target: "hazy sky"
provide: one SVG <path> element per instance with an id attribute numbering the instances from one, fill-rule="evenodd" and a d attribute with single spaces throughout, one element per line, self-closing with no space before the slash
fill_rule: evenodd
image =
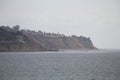
<path id="1" fill-rule="evenodd" d="M 0 25 L 6 25 L 13 26 L 17 24 L 21 26 L 21 28 L 26 29 L 37 30 L 41 30 L 46 32 L 50 32 L 61 33 L 68 35 L 72 35 L 72 34 L 80 36 L 81 35 L 88 37 L 91 37 L 91 41 L 92 40 L 94 45 L 99 48 L 119 48 L 120 50 L 120 0 L 0 0 Z"/>

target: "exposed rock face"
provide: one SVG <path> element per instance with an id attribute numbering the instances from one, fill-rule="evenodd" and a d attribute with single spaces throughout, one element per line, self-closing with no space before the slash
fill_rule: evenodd
<path id="1" fill-rule="evenodd" d="M 29 31 L 24 31 L 23 29 L 23 32 L 25 35 L 30 37 L 31 38 L 39 44 L 40 44 L 45 47 L 49 49 L 82 49 L 80 50 L 87 49 L 96 49 L 93 45 L 91 40 L 89 39 L 91 38 L 87 38 L 80 36 L 82 37 L 78 37 L 73 35 L 74 36 L 69 36 L 69 37 L 62 34 L 47 33 L 44 33 L 40 31 L 39 32 Z"/>
<path id="2" fill-rule="evenodd" d="M 91 40 L 89 39 L 91 38 L 87 38 L 80 36 L 82 37 L 78 37 L 74 35 L 72 36 L 66 36 L 62 34 L 49 33 L 45 33 L 44 31 L 44 33 L 40 31 L 38 32 L 27 30 L 19 30 L 19 26 L 17 25 L 12 28 L 5 26 L 1 26 L 0 29 L 0 51 L 42 51 L 51 50 L 68 49 L 83 49 L 81 50 L 86 49 L 96 49 L 93 45 Z"/>

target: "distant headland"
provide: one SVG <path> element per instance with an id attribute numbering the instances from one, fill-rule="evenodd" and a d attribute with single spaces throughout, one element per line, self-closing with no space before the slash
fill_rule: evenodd
<path id="1" fill-rule="evenodd" d="M 74 35 L 68 36 L 63 35 L 65 34 L 48 33 L 40 31 L 36 32 L 37 31 L 25 30 L 21 29 L 20 31 L 20 26 L 18 25 L 14 26 L 11 28 L 8 26 L 2 26 L 4 25 L 0 26 L 0 52 L 11 52 L 15 51 L 13 52 L 32 51 L 55 51 L 61 49 L 69 49 L 86 50 L 90 50 L 97 49 L 93 44 L 91 40 L 89 39 L 91 38 L 87 38 L 82 36 L 78 37 Z"/>

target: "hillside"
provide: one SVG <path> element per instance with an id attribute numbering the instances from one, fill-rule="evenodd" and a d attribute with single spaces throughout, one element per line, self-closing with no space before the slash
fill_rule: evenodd
<path id="1" fill-rule="evenodd" d="M 17 25 L 12 28 L 11 28 L 7 26 L 0 26 L 0 51 L 42 51 L 51 50 L 68 49 L 75 49 L 84 50 L 88 49 L 86 50 L 96 49 L 93 45 L 91 40 L 89 39 L 91 38 L 87 38 L 82 36 L 78 37 L 74 35 L 70 36 L 66 36 L 63 34 L 47 33 L 40 31 L 37 32 L 28 30 L 19 30 L 19 25 Z"/>
<path id="2" fill-rule="evenodd" d="M 45 47 L 49 49 L 77 49 L 82 50 L 86 49 L 91 50 L 92 49 L 96 49 L 93 44 L 91 40 L 89 39 L 91 38 L 87 38 L 82 36 L 78 37 L 74 35 L 70 36 L 66 36 L 63 34 L 48 33 L 47 33 L 40 31 L 37 32 L 28 30 L 22 30 L 23 33 L 27 36 L 33 39 L 36 43 L 40 44 Z"/>
<path id="3" fill-rule="evenodd" d="M 20 31 L 18 30 L 19 28 L 18 24 L 17 26 L 16 26 L 13 28 L 11 28 L 7 26 L 0 26 L 0 51 L 8 51 L 6 52 L 15 51 L 46 51 L 47 49 L 43 47 L 39 44 L 36 43 L 36 42 L 25 35 Z"/>

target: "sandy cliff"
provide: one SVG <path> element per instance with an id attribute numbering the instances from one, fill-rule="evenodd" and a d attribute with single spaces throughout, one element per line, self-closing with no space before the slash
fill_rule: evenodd
<path id="1" fill-rule="evenodd" d="M 66 36 L 62 34 L 48 33 L 43 32 L 41 31 L 37 32 L 28 30 L 19 30 L 19 25 L 17 25 L 12 28 L 11 28 L 7 26 L 0 26 L 0 51 L 42 51 L 51 50 L 68 49 L 82 49 L 80 50 L 87 49 L 96 49 L 93 45 L 91 40 L 89 39 L 91 38 L 87 38 L 82 36 L 78 37 L 74 35 L 70 36 Z"/>

